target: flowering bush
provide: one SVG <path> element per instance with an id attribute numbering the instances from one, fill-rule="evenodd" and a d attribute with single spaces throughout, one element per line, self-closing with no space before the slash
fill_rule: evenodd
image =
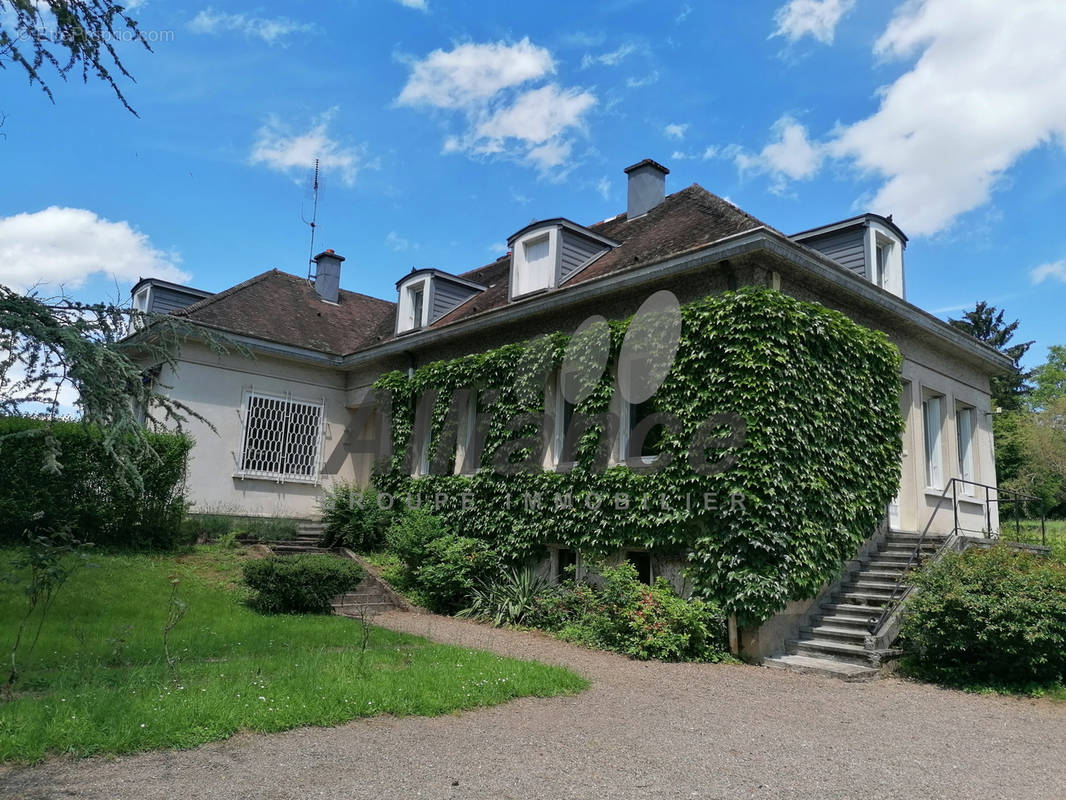
<path id="1" fill-rule="evenodd" d="M 554 633 L 562 638 L 589 646 L 621 653 L 640 660 L 657 659 L 668 661 L 719 661 L 725 656 L 727 649 L 726 621 L 723 612 L 715 605 L 700 599 L 686 600 L 678 596 L 669 582 L 659 577 L 651 587 L 639 581 L 635 567 L 627 562 L 618 566 L 602 570 L 603 584 L 599 587 L 582 584 L 568 584 L 559 592 L 541 598 L 529 618 L 531 624 Z"/>

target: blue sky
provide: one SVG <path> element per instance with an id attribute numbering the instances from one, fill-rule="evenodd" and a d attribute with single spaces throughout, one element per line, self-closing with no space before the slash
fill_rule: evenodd
<path id="1" fill-rule="evenodd" d="M 392 299 L 396 279 L 413 267 L 467 270 L 502 256 L 507 236 L 536 218 L 563 216 L 588 224 L 625 210 L 624 167 L 648 156 L 669 166 L 668 192 L 697 182 L 788 234 L 868 210 L 891 215 L 911 239 L 906 256 L 908 300 L 946 317 L 985 299 L 1022 320 L 1021 335 L 1038 341 L 1028 362 L 1040 363 L 1049 344 L 1066 343 L 1061 317 L 1066 289 L 1066 3 L 1056 0 L 928 0 L 898 4 L 868 0 L 780 0 L 740 3 L 657 0 L 521 4 L 403 0 L 325 0 L 312 4 L 145 1 L 133 9 L 155 52 L 118 45 L 135 82 L 121 84 L 139 119 L 125 110 L 102 83 L 52 80 L 55 104 L 13 67 L 0 72 L 4 185 L 0 198 L 0 282 L 23 288 L 42 281 L 85 299 L 125 297 L 136 277 L 155 275 L 218 291 L 273 266 L 299 275 L 307 270 L 311 164 L 317 155 L 324 164 L 316 249 L 331 247 L 346 257 L 342 287 Z"/>

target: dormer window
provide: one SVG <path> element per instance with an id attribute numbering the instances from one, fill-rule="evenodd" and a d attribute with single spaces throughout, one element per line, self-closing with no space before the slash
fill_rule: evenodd
<path id="1" fill-rule="evenodd" d="M 418 328 L 424 326 L 424 284 L 410 287 L 412 312 L 411 311 L 412 323 L 412 328 Z"/>
<path id="2" fill-rule="evenodd" d="M 799 242 L 831 258 L 847 269 L 871 282 L 878 287 L 901 298 L 905 298 L 903 252 L 908 239 L 891 218 L 873 214 L 865 214 L 839 222 L 802 232 L 791 237 L 795 241 Z"/>
<path id="3" fill-rule="evenodd" d="M 514 299 L 559 287 L 618 244 L 588 229 L 564 219 L 559 218 L 532 223 L 507 239 L 512 252 L 510 296 Z"/>
<path id="4" fill-rule="evenodd" d="M 418 330 L 434 323 L 485 290 L 484 286 L 436 269 L 422 269 L 413 271 L 398 282 L 397 334 Z"/>

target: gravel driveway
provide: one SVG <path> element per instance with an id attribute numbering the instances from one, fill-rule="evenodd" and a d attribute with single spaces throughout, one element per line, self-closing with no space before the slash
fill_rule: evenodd
<path id="1" fill-rule="evenodd" d="M 148 753 L 112 759 L 54 760 L 36 768 L 0 768 L 0 799 L 95 798 L 102 800 L 225 800 L 309 798 L 742 798 L 907 798 L 1020 798 L 1066 798 L 1066 704 L 972 695 L 891 679 L 862 685 L 747 666 L 675 665 L 637 662 L 568 645 L 537 634 L 495 630 L 466 621 L 397 612 L 379 618 L 379 624 L 441 641 L 569 666 L 592 679 L 592 689 L 576 697 L 518 700 L 502 706 L 436 718 L 372 718 L 329 729 L 301 729 L 274 735 L 243 735 L 192 750 Z"/>

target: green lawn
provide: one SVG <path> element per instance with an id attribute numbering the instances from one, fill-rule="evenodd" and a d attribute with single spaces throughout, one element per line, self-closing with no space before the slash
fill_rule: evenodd
<path id="1" fill-rule="evenodd" d="M 241 730 L 278 731 L 304 725 L 330 725 L 373 714 L 432 715 L 498 703 L 526 695 L 547 696 L 582 691 L 588 682 L 567 670 L 429 642 L 419 638 L 372 627 L 365 654 L 361 656 L 361 623 L 331 616 L 261 616 L 242 605 L 243 593 L 236 585 L 243 552 L 203 546 L 184 556 L 92 555 L 90 566 L 81 569 L 61 591 L 12 700 L 0 703 L 0 761 L 33 762 L 51 754 L 88 755 L 196 745 L 228 737 Z M 0 641 L 5 661 L 24 602 L 17 585 L 0 583 Z M 162 630 L 168 607 L 172 577 L 179 578 L 179 595 L 189 610 L 170 636 L 170 652 L 179 658 L 174 675 L 164 659 Z M 0 552 L 0 575 L 10 573 L 11 551 Z"/>
<path id="2" fill-rule="evenodd" d="M 1014 520 L 1004 520 L 1001 525 L 1001 538 L 1006 541 L 1018 541 L 1035 544 L 1041 544 L 1041 525 L 1039 520 L 1021 520 L 1019 537 Z M 1066 564 L 1066 520 L 1047 520 L 1045 524 L 1046 536 L 1046 543 L 1051 549 L 1051 556 Z"/>

